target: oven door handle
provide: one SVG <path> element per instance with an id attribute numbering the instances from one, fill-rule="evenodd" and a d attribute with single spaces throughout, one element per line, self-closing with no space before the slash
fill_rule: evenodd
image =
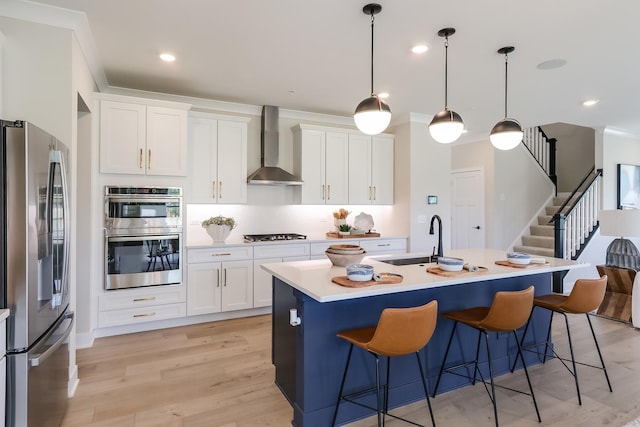
<path id="1" fill-rule="evenodd" d="M 108 202 L 121 203 L 129 203 L 138 204 L 142 203 L 163 204 L 178 204 L 182 201 L 180 197 L 162 197 L 164 196 L 152 197 L 147 196 L 141 197 L 135 197 L 133 198 L 129 196 L 122 197 L 114 196 L 106 196 Z"/>
<path id="2" fill-rule="evenodd" d="M 109 242 L 123 242 L 134 241 L 157 240 L 165 240 L 178 239 L 179 235 L 176 234 L 172 235 L 152 235 L 138 236 L 116 237 L 107 237 Z"/>

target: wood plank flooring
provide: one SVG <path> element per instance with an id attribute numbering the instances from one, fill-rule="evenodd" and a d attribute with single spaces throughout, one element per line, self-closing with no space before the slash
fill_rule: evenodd
<path id="1" fill-rule="evenodd" d="M 154 427 L 205 427 L 291 426 L 292 408 L 274 384 L 274 369 L 271 363 L 271 316 L 267 315 L 98 339 L 92 348 L 79 350 L 77 354 L 80 383 L 62 425 L 66 427 Z M 543 422 L 538 424 L 530 397 L 503 390 L 498 391 L 499 424 L 509 427 L 550 426 L 620 426 L 640 416 L 640 332 L 628 324 L 593 316 L 593 323 L 600 342 L 614 390 L 611 394 L 601 371 L 579 367 L 583 406 L 578 406 L 573 379 L 557 359 L 531 368 L 530 372 Z M 494 426 L 492 406 L 482 384 L 439 395 L 432 402 L 438 427 Z M 584 315 L 570 318 L 576 352 L 584 362 L 595 363 L 597 356 Z M 398 410 L 417 422 L 429 425 L 427 411 L 421 402 Z M 563 322 L 559 316 L 554 323 L 554 335 L 559 352 L 568 350 Z M 499 377 L 498 383 L 520 389 L 527 387 L 521 372 Z M 350 427 L 376 426 L 374 417 L 354 423 Z M 407 425 L 389 420 L 388 427 Z"/>

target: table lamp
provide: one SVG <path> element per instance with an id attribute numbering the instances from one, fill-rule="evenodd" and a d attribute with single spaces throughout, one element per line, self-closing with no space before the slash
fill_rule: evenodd
<path id="1" fill-rule="evenodd" d="M 605 236 L 617 236 L 607 248 L 606 259 L 606 266 L 612 266 L 640 270 L 640 253 L 635 245 L 629 240 L 624 237 L 636 237 L 640 236 L 640 210 L 635 209 L 613 210 L 603 210 L 599 212 L 600 235 Z"/>

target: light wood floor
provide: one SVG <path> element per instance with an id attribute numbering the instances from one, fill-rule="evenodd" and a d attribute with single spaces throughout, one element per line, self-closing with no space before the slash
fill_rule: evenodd
<path id="1" fill-rule="evenodd" d="M 78 350 L 80 384 L 63 423 L 64 427 L 102 427 L 107 426 L 140 427 L 154 426 L 181 427 L 205 426 L 210 427 L 291 426 L 292 409 L 275 385 L 270 346 L 271 316 L 253 317 L 98 339 L 92 348 Z M 538 423 L 529 397 L 504 390 L 497 391 L 500 425 L 509 427 L 548 426 L 620 426 L 640 416 L 640 332 L 626 324 L 593 316 L 594 326 L 598 335 L 614 390 L 609 392 L 602 372 L 587 368 L 579 369 L 583 406 L 578 406 L 573 379 L 557 359 L 529 370 L 543 421 Z M 481 384 L 437 396 L 432 402 L 438 427 L 494 426 L 493 411 L 488 397 Z M 594 362 L 597 358 L 584 315 L 571 319 L 575 347 L 583 361 Z M 430 425 L 422 402 L 399 410 L 418 422 Z M 527 387 L 522 371 L 499 377 L 498 382 L 516 388 Z M 558 317 L 553 328 L 559 350 L 567 349 L 563 321 Z M 351 424 L 356 427 L 377 425 L 374 418 Z M 388 427 L 404 425 L 396 422 L 387 422 Z"/>

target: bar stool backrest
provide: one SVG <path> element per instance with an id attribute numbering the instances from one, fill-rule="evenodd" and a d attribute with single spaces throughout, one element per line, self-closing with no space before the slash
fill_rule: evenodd
<path id="1" fill-rule="evenodd" d="M 388 308 L 383 310 L 374 334 L 365 349 L 374 353 L 385 356 L 399 356 L 414 353 L 423 348 L 429 341 L 435 329 L 437 318 L 437 301 L 433 300 L 425 305 L 417 307 L 405 308 Z"/>
<path id="2" fill-rule="evenodd" d="M 590 312 L 597 309 L 604 299 L 608 277 L 605 275 L 598 279 L 580 279 L 576 281 L 569 296 L 559 308 L 569 313 L 580 314 Z"/>
<path id="3" fill-rule="evenodd" d="M 479 323 L 479 327 L 486 330 L 503 332 L 516 330 L 526 323 L 532 310 L 534 295 L 534 287 L 532 286 L 522 291 L 500 291 L 496 293 L 489 311 L 483 320 Z"/>

